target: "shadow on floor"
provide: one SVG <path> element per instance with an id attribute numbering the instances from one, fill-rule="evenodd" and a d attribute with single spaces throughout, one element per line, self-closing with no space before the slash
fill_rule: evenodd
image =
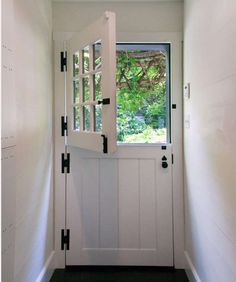
<path id="1" fill-rule="evenodd" d="M 139 267 L 130 268 L 130 267 L 122 268 L 116 267 L 109 268 L 104 267 L 87 269 L 86 267 L 74 268 L 62 269 L 56 269 L 50 281 L 51 282 L 188 282 L 188 280 L 184 270 L 177 270 L 170 268 L 148 267 L 143 268 Z"/>

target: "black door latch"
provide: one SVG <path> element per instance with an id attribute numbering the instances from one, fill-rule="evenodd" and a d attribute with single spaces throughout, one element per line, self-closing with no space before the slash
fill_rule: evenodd
<path id="1" fill-rule="evenodd" d="M 162 168 L 167 168 L 168 166 L 167 160 L 166 156 L 163 156 L 162 159 Z"/>

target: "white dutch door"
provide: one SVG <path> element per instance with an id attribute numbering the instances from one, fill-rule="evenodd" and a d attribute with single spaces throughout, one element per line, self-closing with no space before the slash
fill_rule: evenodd
<path id="1" fill-rule="evenodd" d="M 115 14 L 107 11 L 101 18 L 81 32 L 73 36 L 67 43 L 68 68 L 67 73 L 67 107 L 68 125 L 67 150 L 70 154 L 71 165 L 70 172 L 67 176 L 66 219 L 66 228 L 70 230 L 70 248 L 66 252 L 66 265 L 132 265 L 173 266 L 172 196 L 172 164 L 170 124 L 170 44 L 163 42 L 155 43 L 133 42 L 132 37 L 128 42 L 123 42 L 122 38 L 116 38 L 115 21 Z"/>

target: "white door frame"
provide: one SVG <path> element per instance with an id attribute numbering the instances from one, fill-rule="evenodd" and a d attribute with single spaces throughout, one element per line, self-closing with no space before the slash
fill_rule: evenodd
<path id="1" fill-rule="evenodd" d="M 135 33 L 127 32 L 127 33 L 117 33 L 117 41 L 128 42 L 171 43 L 171 104 L 176 104 L 176 109 L 170 109 L 171 113 L 171 125 L 172 147 L 174 158 L 174 163 L 172 168 L 173 194 L 173 222 L 174 264 L 175 268 L 184 268 L 184 199 L 183 176 L 183 157 L 182 114 L 183 110 L 182 93 L 182 32 L 164 32 L 142 33 Z M 64 42 L 70 38 L 75 33 L 67 32 L 56 32 L 53 34 L 54 46 L 54 73 L 55 77 L 54 82 L 54 145 L 55 143 L 54 156 L 55 165 L 54 168 L 54 183 L 55 187 L 54 191 L 55 209 L 55 254 L 56 268 L 65 268 L 65 251 L 61 251 L 61 229 L 65 229 L 66 207 L 65 194 L 66 184 L 66 178 L 64 174 L 61 174 L 61 155 L 65 150 L 64 138 L 61 135 L 61 129 L 60 124 L 61 118 L 65 113 L 65 105 L 60 101 L 64 101 L 65 81 L 65 73 L 60 71 L 60 52 L 64 50 Z"/>

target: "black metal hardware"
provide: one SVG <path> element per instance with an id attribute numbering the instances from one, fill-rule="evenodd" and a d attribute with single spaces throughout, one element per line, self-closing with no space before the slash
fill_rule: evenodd
<path id="1" fill-rule="evenodd" d="M 163 150 L 166 150 L 167 147 L 163 145 L 164 146 L 161 146 L 162 151 Z"/>
<path id="2" fill-rule="evenodd" d="M 172 153 L 172 164 L 174 164 L 174 155 Z"/>
<path id="3" fill-rule="evenodd" d="M 67 127 L 67 116 L 61 116 L 61 136 L 65 136 L 65 132 L 67 137 L 68 134 Z"/>
<path id="4" fill-rule="evenodd" d="M 62 229 L 61 232 L 61 250 L 64 250 L 65 248 L 65 244 L 66 246 L 66 250 L 69 250 L 70 244 L 70 231 L 68 228 L 67 230 Z M 65 233 L 66 230 L 66 234 Z"/>
<path id="5" fill-rule="evenodd" d="M 67 168 L 67 173 L 70 173 L 70 155 L 71 154 L 67 153 L 67 157 L 65 160 L 65 155 L 63 152 L 61 155 L 61 173 L 65 173 L 65 168 Z"/>
<path id="6" fill-rule="evenodd" d="M 168 167 L 168 163 L 165 161 L 163 161 L 162 164 L 162 168 L 167 168 Z"/>
<path id="7" fill-rule="evenodd" d="M 101 135 L 101 136 L 103 139 L 103 153 L 108 153 L 108 141 L 106 136 L 105 135 Z"/>
<path id="8" fill-rule="evenodd" d="M 66 52 L 62 52 L 60 53 L 61 67 L 61 72 L 67 71 L 67 52 L 65 51 Z"/>
<path id="9" fill-rule="evenodd" d="M 176 104 L 172 104 L 172 109 L 176 109 L 177 107 L 177 105 Z"/>
<path id="10" fill-rule="evenodd" d="M 110 104 L 110 98 L 103 98 L 103 99 L 98 101 L 98 104 L 106 105 Z"/>
<path id="11" fill-rule="evenodd" d="M 167 168 L 168 166 L 167 159 L 165 155 L 162 157 L 162 168 Z"/>

